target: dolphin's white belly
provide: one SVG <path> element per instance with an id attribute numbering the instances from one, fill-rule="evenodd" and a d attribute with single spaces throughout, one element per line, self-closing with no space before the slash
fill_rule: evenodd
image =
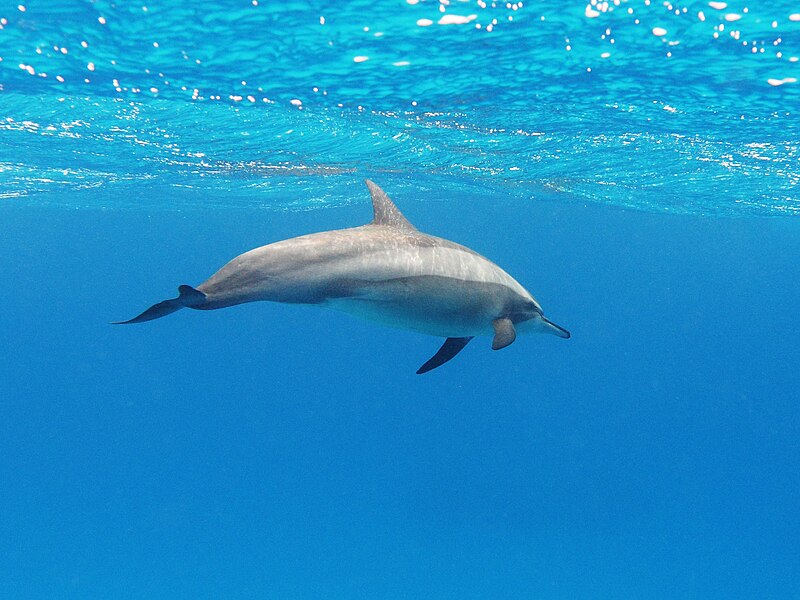
<path id="1" fill-rule="evenodd" d="M 371 285 L 361 296 L 328 299 L 323 305 L 327 307 L 397 328 L 412 330 L 441 337 L 467 337 L 492 333 L 492 321 L 501 313 L 501 304 L 489 294 L 464 294 L 462 281 L 430 280 L 421 277 Z"/>

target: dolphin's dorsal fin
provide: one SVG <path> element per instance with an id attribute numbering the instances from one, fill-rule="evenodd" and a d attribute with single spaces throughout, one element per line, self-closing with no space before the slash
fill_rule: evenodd
<path id="1" fill-rule="evenodd" d="M 380 187 L 370 180 L 364 180 L 370 192 L 373 205 L 374 215 L 373 224 L 389 226 L 401 229 L 414 231 L 416 229 L 402 214 L 392 201 Z"/>

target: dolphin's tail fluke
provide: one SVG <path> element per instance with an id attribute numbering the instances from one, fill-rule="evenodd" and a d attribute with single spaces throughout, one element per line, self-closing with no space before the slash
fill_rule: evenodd
<path id="1" fill-rule="evenodd" d="M 206 295 L 202 292 L 187 285 L 183 285 L 179 286 L 179 297 L 163 301 L 152 306 L 139 315 L 127 321 L 115 322 L 111 324 L 124 324 L 139 323 L 152 320 L 166 316 L 184 307 L 197 307 L 203 304 L 206 300 Z"/>

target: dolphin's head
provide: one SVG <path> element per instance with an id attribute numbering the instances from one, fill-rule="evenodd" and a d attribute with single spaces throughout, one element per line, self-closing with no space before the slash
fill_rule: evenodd
<path id="1" fill-rule="evenodd" d="M 525 302 L 525 306 L 515 312 L 511 318 L 518 333 L 549 333 L 564 338 L 569 338 L 570 334 L 567 330 L 553 323 L 544 317 L 543 312 L 539 304 L 531 298 L 531 302 Z"/>

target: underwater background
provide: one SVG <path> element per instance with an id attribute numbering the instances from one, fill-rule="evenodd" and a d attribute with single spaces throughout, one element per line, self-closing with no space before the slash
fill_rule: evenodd
<path id="1" fill-rule="evenodd" d="M 215 2 L 26 0 L 0 3 L 0 598 L 800 598 L 800 275 L 800 5 L 789 0 L 742 2 L 405 0 L 367 1 L 220 0 Z M 414 373 L 442 341 L 309 307 L 259 303 L 210 312 L 183 311 L 163 320 L 125 328 L 110 326 L 175 293 L 178 284 L 197 285 L 232 257 L 257 246 L 303 233 L 360 225 L 372 219 L 365 177 L 378 182 L 417 228 L 473 247 L 514 275 L 573 337 L 525 336 L 498 353 L 481 337 L 450 363 L 423 377 Z"/>

